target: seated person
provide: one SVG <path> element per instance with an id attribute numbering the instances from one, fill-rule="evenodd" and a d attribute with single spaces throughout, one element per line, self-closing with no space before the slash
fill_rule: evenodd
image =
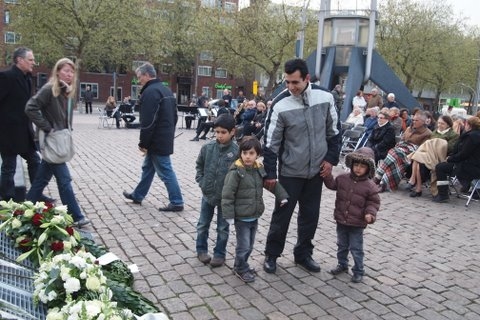
<path id="1" fill-rule="evenodd" d="M 116 120 L 116 126 L 118 130 L 120 127 L 120 120 L 121 116 L 120 113 L 117 108 L 115 99 L 113 96 L 109 96 L 107 99 L 107 101 L 105 107 L 106 114 L 108 117 L 115 118 Z"/>
<path id="2" fill-rule="evenodd" d="M 345 122 L 348 123 L 350 123 L 354 125 L 363 125 L 364 121 L 362 110 L 358 107 L 354 107 L 352 111 L 347 118 Z"/>
<path id="3" fill-rule="evenodd" d="M 375 156 L 375 163 L 377 163 L 385 158 L 389 150 L 394 147 L 396 142 L 395 137 L 395 132 L 393 127 L 389 121 L 389 113 L 385 112 L 380 112 L 377 117 L 377 124 L 374 128 L 367 141 L 366 146 L 372 148 L 374 152 Z M 366 109 L 371 111 L 377 107 Z"/>
<path id="4" fill-rule="evenodd" d="M 465 132 L 461 134 L 457 142 L 451 155 L 447 157 L 446 162 L 438 163 L 435 168 L 437 179 L 438 194 L 432 200 L 439 203 L 448 202 L 449 198 L 449 185 L 448 176 L 456 176 L 462 186 L 461 192 L 468 192 L 473 179 L 480 179 L 480 118 L 473 116 L 466 121 L 465 128 Z"/>
<path id="5" fill-rule="evenodd" d="M 398 136 L 402 133 L 402 120 L 400 117 L 400 112 L 399 108 L 395 107 L 393 107 L 389 109 L 390 115 L 390 121 L 393 126 L 395 131 L 395 135 Z"/>
<path id="6" fill-rule="evenodd" d="M 120 105 L 120 110 L 123 110 L 121 114 L 121 118 L 127 123 L 130 123 L 135 121 L 136 117 L 134 116 L 133 109 L 134 105 L 132 100 L 130 96 L 128 96 L 123 99 L 122 105 Z"/>
<path id="7" fill-rule="evenodd" d="M 208 110 L 208 117 L 207 119 L 203 121 L 199 120 L 199 124 L 197 127 L 196 132 L 196 136 L 192 139 L 189 141 L 199 141 L 200 139 L 205 140 L 208 133 L 213 127 L 214 122 L 216 118 L 213 114 L 210 107 Z M 226 108 L 226 104 L 224 100 L 219 100 L 218 103 L 219 108 L 217 112 L 217 117 L 221 115 L 222 114 L 228 114 L 230 113 L 228 109 Z M 200 136 L 202 133 L 203 132 L 203 136 Z"/>
<path id="8" fill-rule="evenodd" d="M 253 135 L 251 134 L 256 135 L 262 131 L 265 122 L 266 116 L 266 105 L 262 102 L 258 102 L 256 108 L 257 108 L 257 112 L 252 121 L 246 126 L 244 126 L 244 136 Z"/>
<path id="9" fill-rule="evenodd" d="M 377 116 L 379 111 L 379 107 L 374 107 L 366 110 L 365 113 L 364 125 L 366 129 L 365 131 L 365 135 L 364 135 L 360 144 L 360 146 L 364 146 L 376 126 L 377 126 L 378 122 Z"/>
<path id="10" fill-rule="evenodd" d="M 376 171 L 374 180 L 379 186 L 379 192 L 383 192 L 388 189 L 392 190 L 396 190 L 400 181 L 403 177 L 409 164 L 407 156 L 418 148 L 418 146 L 430 138 L 431 132 L 425 125 L 426 117 L 425 113 L 419 110 L 414 116 L 412 121 L 413 123 L 411 127 L 407 128 L 400 141 L 392 148 L 388 152 L 383 162 L 378 167 Z"/>
<path id="11" fill-rule="evenodd" d="M 425 111 L 425 113 L 427 117 L 426 122 L 427 128 L 428 128 L 433 132 L 436 128 L 436 122 L 434 118 L 433 117 L 432 113 L 428 111 Z"/>
<path id="12" fill-rule="evenodd" d="M 401 132 L 404 132 L 411 124 L 411 119 L 408 110 L 404 108 L 403 107 L 400 111 L 400 118 L 402 121 L 402 127 Z"/>
<path id="13" fill-rule="evenodd" d="M 434 197 L 438 192 L 436 185 L 436 175 L 434 170 L 436 165 L 441 162 L 445 161 L 446 157 L 452 153 L 457 140 L 458 140 L 458 134 L 452 130 L 453 123 L 452 119 L 447 115 L 443 115 L 438 118 L 437 124 L 438 128 L 433 132 L 430 139 L 426 141 L 414 152 L 407 157 L 412 160 L 411 166 L 412 172 L 408 183 L 411 190 L 410 197 L 418 197 L 422 195 L 422 181 L 427 180 L 429 175 L 431 180 L 431 192 Z"/>

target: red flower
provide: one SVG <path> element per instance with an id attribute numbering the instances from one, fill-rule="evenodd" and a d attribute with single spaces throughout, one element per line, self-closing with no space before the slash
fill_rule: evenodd
<path id="1" fill-rule="evenodd" d="M 55 206 L 51 203 L 49 202 L 48 202 L 46 203 L 45 204 L 46 208 L 43 209 L 44 214 L 46 212 L 47 212 Z"/>
<path id="2" fill-rule="evenodd" d="M 30 242 L 31 244 L 31 239 L 27 238 L 24 239 L 19 242 L 19 246 L 22 251 L 26 251 L 30 250 L 31 247 Z"/>
<path id="3" fill-rule="evenodd" d="M 41 214 L 36 213 L 32 218 L 32 224 L 33 224 L 37 226 L 41 225 L 42 223 L 43 215 Z"/>
<path id="4" fill-rule="evenodd" d="M 13 215 L 16 216 L 23 215 L 24 213 L 24 211 L 18 209 L 14 211 Z"/>
<path id="5" fill-rule="evenodd" d="M 68 233 L 71 237 L 74 233 L 74 228 L 72 227 L 66 227 L 67 234 Z"/>
<path id="6" fill-rule="evenodd" d="M 58 241 L 51 243 L 51 249 L 54 251 L 62 251 L 64 248 L 64 246 L 63 242 L 59 241 Z"/>

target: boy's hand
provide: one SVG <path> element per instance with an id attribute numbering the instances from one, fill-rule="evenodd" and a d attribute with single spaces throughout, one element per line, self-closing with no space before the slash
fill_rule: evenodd
<path id="1" fill-rule="evenodd" d="M 369 224 L 371 224 L 375 222 L 375 216 L 371 214 L 366 214 L 365 217 L 365 221 Z"/>
<path id="2" fill-rule="evenodd" d="M 225 219 L 226 221 L 229 225 L 233 225 L 234 223 L 234 219 Z"/>

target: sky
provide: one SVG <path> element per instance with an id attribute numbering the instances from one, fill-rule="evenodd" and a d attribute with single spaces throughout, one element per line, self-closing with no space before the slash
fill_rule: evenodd
<path id="1" fill-rule="evenodd" d="M 446 4 L 450 4 L 454 10 L 455 14 L 462 17 L 468 18 L 467 24 L 480 26 L 480 0 L 444 0 Z M 369 8 L 371 0 L 331 0 L 331 8 L 336 9 L 340 4 L 340 9 L 363 8 Z M 283 0 L 286 4 L 299 5 L 303 5 L 304 2 L 309 0 Z M 320 8 L 320 0 L 310 0 L 310 8 Z M 250 1 L 248 0 L 240 0 L 240 7 L 241 7 Z M 416 0 L 420 2 L 430 3 L 435 0 Z M 281 4 L 282 0 L 271 0 Z M 377 0 L 377 5 L 378 5 L 384 0 Z"/>

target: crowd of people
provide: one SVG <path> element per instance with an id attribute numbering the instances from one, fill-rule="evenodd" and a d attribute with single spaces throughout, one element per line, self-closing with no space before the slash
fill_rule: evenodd
<path id="1" fill-rule="evenodd" d="M 380 205 L 379 193 L 397 189 L 402 179 L 409 176 L 410 197 L 421 197 L 423 184 L 427 178 L 431 180 L 433 201 L 448 202 L 448 177 L 456 176 L 464 192 L 469 191 L 472 180 L 480 178 L 480 114 L 458 122 L 446 114 L 436 119 L 426 111 L 400 109 L 394 94 L 389 94 L 385 103 L 376 88 L 367 101 L 360 90 L 353 100 L 352 122 L 366 126 L 364 146 L 346 155 L 345 164 L 351 170 L 334 178 L 331 169 L 339 163 L 342 135 L 339 124 L 339 112 L 342 107 L 341 86 L 336 86 L 331 93 L 310 82 L 306 61 L 294 58 L 284 64 L 285 89 L 272 100 L 266 102 L 246 99 L 242 92 L 237 99 L 239 106 L 231 113 L 232 94 L 226 89 L 214 115 L 213 110 L 198 122 L 196 135 L 191 141 L 207 140 L 207 133 L 212 131 L 213 139 L 203 144 L 197 158 L 195 179 L 202 195 L 197 226 L 196 251 L 198 260 L 213 267 L 221 267 L 225 264 L 230 225 L 234 225 L 236 237 L 234 272 L 243 282 L 255 281 L 255 271 L 247 262 L 254 248 L 258 220 L 265 210 L 263 188 L 274 193 L 276 198 L 265 244 L 263 270 L 268 273 L 277 272 L 277 261 L 282 255 L 294 210 L 298 206 L 296 243 L 293 250 L 295 264 L 310 272 L 320 272 L 320 264 L 313 259 L 313 241 L 318 225 L 323 184 L 337 193 L 333 215 L 336 222 L 338 264 L 329 271 L 334 275 L 349 271 L 348 253 L 353 257 L 352 282 L 361 282 L 365 273 L 364 265 L 363 232 L 367 225 L 375 222 Z M 32 201 L 55 202 L 42 192 L 55 175 L 61 200 L 72 214 L 77 228 L 90 223 L 76 202 L 67 163 L 49 163 L 39 157 L 36 141 L 39 131 L 45 134 L 72 127 L 72 113 L 64 111 L 64 106 L 70 105 L 77 89 L 75 64 L 65 57 L 57 61 L 48 83 L 33 96 L 28 76 L 34 64 L 33 51 L 20 47 L 14 54 L 15 65 L 7 72 L 0 72 L 0 106 L 17 113 L 1 124 L 17 132 L 20 144 L 12 144 L 0 136 L 2 163 L 1 195 L 3 199 L 13 198 L 12 190 L 15 159 L 18 154 L 27 160 L 31 186 L 25 198 Z M 179 212 L 184 210 L 184 199 L 170 157 L 173 153 L 175 133 L 178 120 L 175 95 L 158 79 L 154 66 L 147 62 L 136 69 L 136 75 L 142 87 L 139 98 L 141 121 L 138 147 L 144 157 L 139 182 L 132 192 L 124 191 L 122 196 L 140 206 L 148 193 L 156 174 L 164 184 L 168 193 L 168 203 L 157 210 Z M 209 233 L 215 212 L 217 236 L 211 257 L 208 249 Z M 114 97 L 109 97 L 105 110 L 119 122 Z M 207 95 L 202 95 L 195 103 L 209 110 Z M 11 77 L 21 79 L 21 87 L 12 87 Z M 34 139 L 32 121 L 38 130 Z"/>

